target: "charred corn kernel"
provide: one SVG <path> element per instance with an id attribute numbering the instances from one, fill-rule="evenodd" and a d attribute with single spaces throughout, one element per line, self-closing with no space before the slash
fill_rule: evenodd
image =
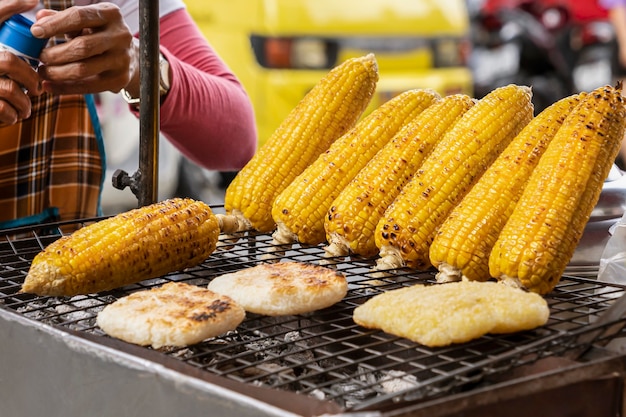
<path id="1" fill-rule="evenodd" d="M 273 134 L 236 176 L 228 187 L 225 194 L 225 208 L 226 212 L 239 218 L 240 230 L 252 228 L 264 232 L 270 232 L 276 227 L 271 214 L 271 207 L 277 195 L 338 138 L 353 127 L 369 103 L 374 92 L 378 78 L 378 67 L 373 53 L 363 57 L 350 59 L 332 70 L 316 84 L 313 88 L 290 113 Z"/>
<path id="2" fill-rule="evenodd" d="M 437 280 L 441 282 L 458 280 L 462 278 L 477 281 L 485 281 L 491 278 L 489 274 L 489 255 L 498 236 L 506 221 L 510 216 L 535 166 L 566 117 L 580 101 L 580 95 L 574 95 L 558 101 L 544 110 L 526 126 L 486 171 L 468 193 L 453 210 L 438 230 L 429 250 L 430 262 L 438 269 Z"/>
<path id="3" fill-rule="evenodd" d="M 376 269 L 381 270 L 408 266 L 414 269 L 425 269 L 431 266 L 428 251 L 436 231 L 454 207 L 465 195 L 486 169 L 527 123 L 531 120 L 533 113 L 530 88 L 525 86 L 509 85 L 493 90 L 469 109 L 437 145 L 413 177 L 403 188 L 376 226 L 375 239 L 381 257 L 377 262 Z"/>
<path id="4" fill-rule="evenodd" d="M 287 244 L 297 241 L 306 244 L 318 244 L 325 241 L 324 218 L 332 202 L 345 186 L 400 129 L 440 97 L 437 93 L 431 90 L 409 90 L 384 103 L 362 120 L 352 129 L 336 141 L 282 192 L 277 197 L 272 208 L 272 216 L 278 227 L 273 236 L 277 243 Z"/>
<path id="5" fill-rule="evenodd" d="M 402 128 L 398 134 L 378 152 L 345 188 L 333 202 L 326 216 L 324 225 L 329 245 L 323 249 L 331 256 L 344 256 L 353 253 L 366 257 L 376 256 L 378 252 L 374 239 L 375 227 L 386 209 L 422 163 L 445 133 L 475 102 L 467 95 L 457 94 L 445 97 L 432 105 Z"/>
<path id="6" fill-rule="evenodd" d="M 574 252 L 593 209 L 599 198 L 602 187 L 620 147 L 624 134 L 626 122 L 626 113 L 621 93 L 621 83 L 615 88 L 606 86 L 590 92 L 565 120 L 546 150 L 530 177 L 522 195 L 493 248 L 489 260 L 489 269 L 492 276 L 508 284 L 520 286 L 540 294 L 546 294 L 556 286 Z"/>
<path id="7" fill-rule="evenodd" d="M 51 243 L 34 258 L 22 288 L 21 292 L 52 296 L 68 296 L 100 292 L 128 285 L 196 265 L 206 259 L 215 249 L 220 231 L 218 221 L 207 204 L 189 199 L 171 199 L 129 211 L 84 227 Z"/>

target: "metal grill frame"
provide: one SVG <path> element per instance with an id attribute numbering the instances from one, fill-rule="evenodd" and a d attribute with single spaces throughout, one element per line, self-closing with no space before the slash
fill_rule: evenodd
<path id="1" fill-rule="evenodd" d="M 246 386 L 260 386 L 318 401 L 329 402 L 342 411 L 363 412 L 431 401 L 478 390 L 505 375 L 551 357 L 560 357 L 579 347 L 578 338 L 590 332 L 599 332 L 592 344 L 601 347 L 614 337 L 609 331 L 616 326 L 623 326 L 625 319 L 602 326 L 594 326 L 593 322 L 626 287 L 599 282 L 592 278 L 565 275 L 553 293 L 546 296 L 552 313 L 548 324 L 536 330 L 508 335 L 488 335 L 468 343 L 433 349 L 378 331 L 364 329 L 352 322 L 351 311 L 358 305 L 379 292 L 417 283 L 434 284 L 434 271 L 416 273 L 407 269 L 392 271 L 373 286 L 373 261 L 358 258 L 344 259 L 325 259 L 322 247 L 274 246 L 269 235 L 252 232 L 241 233 L 231 248 L 226 244 L 199 266 L 113 291 L 69 298 L 41 297 L 18 293 L 32 258 L 49 243 L 75 227 L 99 220 L 90 219 L 7 230 L 0 240 L 0 307 L 45 325 L 124 351 L 131 351 L 167 363 L 182 362 L 187 372 L 208 374 Z M 129 345 L 109 338 L 94 324 L 97 312 L 116 299 L 135 291 L 152 288 L 169 281 L 179 281 L 205 286 L 213 277 L 257 264 L 269 254 L 284 260 L 317 263 L 324 259 L 348 278 L 351 287 L 343 301 L 332 307 L 307 315 L 272 318 L 249 314 L 237 331 L 187 348 L 154 350 Z M 387 392 L 382 386 L 384 382 L 406 383 L 399 391 Z"/>

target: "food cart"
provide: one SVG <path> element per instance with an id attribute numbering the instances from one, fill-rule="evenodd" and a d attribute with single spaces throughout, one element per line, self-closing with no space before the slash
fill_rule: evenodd
<path id="1" fill-rule="evenodd" d="M 466 343 L 432 349 L 377 330 L 367 330 L 353 323 L 351 311 L 371 296 L 394 288 L 435 281 L 434 271 L 395 270 L 383 278 L 374 275 L 372 260 L 351 257 L 331 260 L 329 264 L 349 280 L 349 294 L 337 305 L 311 313 L 295 316 L 272 317 L 250 314 L 236 330 L 185 348 L 151 349 L 130 344 L 108 337 L 95 323 L 96 316 L 106 305 L 129 293 L 175 281 L 204 286 L 214 277 L 258 264 L 269 252 L 283 260 L 318 263 L 324 258 L 322 247 L 297 245 L 277 249 L 270 235 L 251 231 L 239 232 L 200 265 L 112 291 L 71 297 L 40 297 L 19 292 L 34 255 L 62 235 L 65 228 L 85 225 L 100 219 L 79 219 L 67 222 L 4 230 L 0 239 L 0 317 L 2 378 L 2 416 L 62 415 L 67 416 L 192 416 L 199 415 L 242 416 L 482 416 L 550 415 L 555 416 L 623 416 L 625 362 L 623 355 L 605 345 L 624 336 L 624 286 L 597 281 L 594 268 L 567 270 L 554 291 L 545 296 L 551 311 L 548 323 L 540 328 L 513 334 L 487 335 Z M 140 205 L 153 201 L 158 110 L 153 74 L 142 70 L 142 101 L 156 104 L 142 107 L 142 152 L 139 175 L 118 177 L 122 184 L 140 190 Z M 146 69 L 154 53 L 154 5 L 142 1 L 144 64 Z"/>

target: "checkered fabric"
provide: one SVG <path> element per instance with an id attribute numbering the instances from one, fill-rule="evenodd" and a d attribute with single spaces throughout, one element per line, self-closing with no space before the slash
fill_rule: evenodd
<path id="1" fill-rule="evenodd" d="M 94 127 L 95 107 L 91 107 L 83 95 L 56 96 L 45 94 L 32 100 L 33 109 L 31 117 L 15 125 L 0 128 L 0 229 L 17 225 L 55 220 L 70 220 L 91 217 L 98 214 L 103 174 L 103 147 Z M 72 6 L 71 1 L 43 1 L 45 7 L 60 10 Z"/>

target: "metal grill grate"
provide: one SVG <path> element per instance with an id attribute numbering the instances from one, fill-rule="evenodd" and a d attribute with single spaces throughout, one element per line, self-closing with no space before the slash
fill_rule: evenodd
<path id="1" fill-rule="evenodd" d="M 350 291 L 343 301 L 330 308 L 307 315 L 282 317 L 267 317 L 250 314 L 237 330 L 190 347 L 161 349 L 159 353 L 206 372 L 243 383 L 300 393 L 310 397 L 334 402 L 345 410 L 375 409 L 386 404 L 435 398 L 477 387 L 488 379 L 548 356 L 562 355 L 578 346 L 578 337 L 589 332 L 609 329 L 615 322 L 602 327 L 594 326 L 594 321 L 625 288 L 588 278 L 565 275 L 554 292 L 546 297 L 551 309 L 549 324 L 535 330 L 508 335 L 488 335 L 468 343 L 433 349 L 378 331 L 368 330 L 353 324 L 352 309 L 370 297 L 383 291 L 408 285 L 434 282 L 434 273 L 397 270 L 373 285 L 372 261 L 352 258 L 347 260 L 331 259 L 331 264 L 349 278 Z M 25 317 L 60 328 L 104 338 L 108 338 L 95 324 L 96 315 L 104 306 L 133 291 L 151 288 L 169 281 L 181 281 L 204 286 L 215 276 L 258 264 L 264 255 L 281 253 L 279 259 L 318 263 L 324 255 L 322 247 L 278 247 L 271 244 L 271 235 L 251 233 L 241 234 L 238 241 L 218 250 L 202 264 L 191 269 L 109 292 L 68 298 L 42 297 L 18 293 L 32 258 L 43 248 L 62 234 L 66 227 L 81 226 L 81 221 L 5 231 L 0 240 L 0 305 Z M 593 343 L 601 345 L 613 338 L 600 331 Z"/>

